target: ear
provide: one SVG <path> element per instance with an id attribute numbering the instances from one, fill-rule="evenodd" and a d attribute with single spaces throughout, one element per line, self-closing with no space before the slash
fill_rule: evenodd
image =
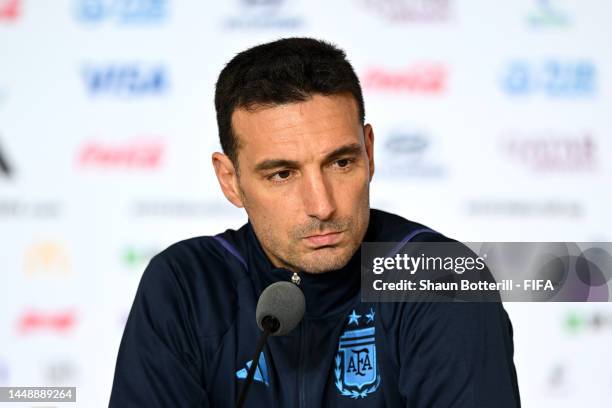
<path id="1" fill-rule="evenodd" d="M 219 152 L 212 153 L 212 163 L 218 180 L 223 193 L 228 200 L 237 207 L 240 208 L 244 207 L 240 192 L 237 173 L 232 162 L 227 155 Z"/>
<path id="2" fill-rule="evenodd" d="M 366 151 L 368 157 L 370 174 L 370 182 L 374 174 L 375 167 L 374 162 L 374 134 L 372 126 L 369 124 L 364 125 L 364 139 Z"/>

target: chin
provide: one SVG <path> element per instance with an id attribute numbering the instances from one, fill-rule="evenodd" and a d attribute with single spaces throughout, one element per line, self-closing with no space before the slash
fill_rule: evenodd
<path id="1" fill-rule="evenodd" d="M 324 273 L 339 269 L 345 266 L 351 258 L 344 250 L 339 253 L 338 248 L 324 247 L 314 251 L 306 257 L 300 268 L 305 272 L 315 274 Z"/>

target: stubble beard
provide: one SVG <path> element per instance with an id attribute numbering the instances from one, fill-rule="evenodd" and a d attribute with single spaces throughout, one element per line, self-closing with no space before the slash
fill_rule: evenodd
<path id="1" fill-rule="evenodd" d="M 308 224 L 295 227 L 291 230 L 287 239 L 283 241 L 274 231 L 271 223 L 264 220 L 261 226 L 257 226 L 257 236 L 264 251 L 268 256 L 272 255 L 281 266 L 294 272 L 303 272 L 313 274 L 324 273 L 340 269 L 346 265 L 359 248 L 368 228 L 370 211 L 369 200 L 369 188 L 364 198 L 361 208 L 362 212 L 361 217 L 350 216 L 330 221 L 322 221 L 313 218 Z M 321 232 L 331 232 L 334 231 L 343 231 L 344 239 L 348 240 L 344 247 L 332 246 L 310 249 L 305 247 L 303 238 Z M 241 192 L 244 207 L 248 215 L 250 213 L 248 204 L 245 195 Z M 299 252 L 291 248 L 299 248 Z M 360 235 L 355 239 L 356 234 Z"/>

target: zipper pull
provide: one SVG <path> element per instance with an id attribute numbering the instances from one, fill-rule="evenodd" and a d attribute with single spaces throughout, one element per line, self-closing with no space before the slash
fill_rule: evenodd
<path id="1" fill-rule="evenodd" d="M 291 282 L 296 285 L 299 286 L 301 282 L 301 279 L 297 272 L 294 272 L 291 278 Z"/>

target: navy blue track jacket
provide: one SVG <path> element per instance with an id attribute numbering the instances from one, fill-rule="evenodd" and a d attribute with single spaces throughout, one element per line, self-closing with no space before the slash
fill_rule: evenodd
<path id="1" fill-rule="evenodd" d="M 501 303 L 363 303 L 360 299 L 360 253 L 359 249 L 346 266 L 339 270 L 317 275 L 301 274 L 301 286 L 306 300 L 306 312 L 303 321 L 288 335 L 269 338 L 260 359 L 245 407 L 389 407 L 440 408 L 453 407 L 512 408 L 521 406 L 513 360 L 512 325 Z M 264 288 L 277 281 L 290 280 L 293 272 L 273 266 L 263 251 L 251 225 L 249 221 L 238 230 L 229 229 L 218 235 L 192 238 L 174 244 L 153 258 L 142 276 L 120 345 L 110 400 L 110 407 L 233 407 L 244 382 L 260 332 L 255 317 L 257 300 Z M 364 242 L 452 241 L 437 232 L 393 214 L 371 208 L 369 225 Z"/>

